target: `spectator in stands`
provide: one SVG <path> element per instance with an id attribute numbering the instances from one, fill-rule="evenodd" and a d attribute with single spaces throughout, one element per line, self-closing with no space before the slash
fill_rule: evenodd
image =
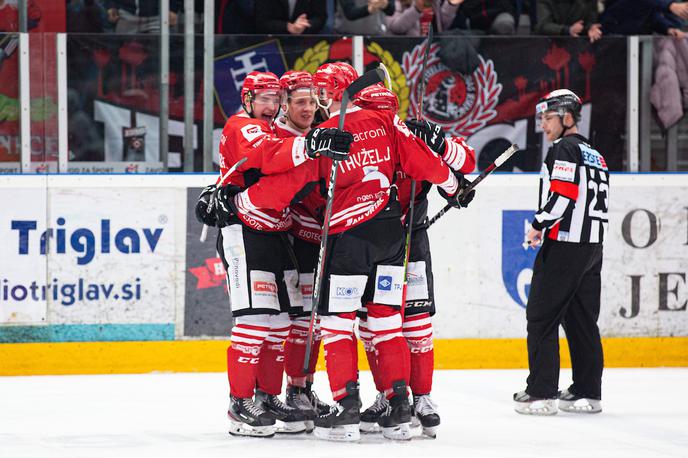
<path id="1" fill-rule="evenodd" d="M 115 24 L 115 33 L 160 33 L 159 8 L 159 1 L 155 0 L 141 1 L 143 0 L 107 0 L 106 4 L 108 19 L 111 23 Z M 169 16 L 169 24 L 171 32 L 176 30 L 177 20 L 177 16 L 182 7 L 182 0 L 169 0 L 170 11 Z"/>
<path id="2" fill-rule="evenodd" d="M 216 28 L 216 32 L 220 34 L 251 34 L 256 33 L 255 24 L 255 0 L 216 0 L 215 4 Z"/>
<path id="3" fill-rule="evenodd" d="M 67 32 L 88 33 L 101 33 L 105 31 L 105 28 L 108 24 L 107 17 L 107 13 L 102 3 L 97 0 L 67 0 L 66 10 Z"/>
<path id="4" fill-rule="evenodd" d="M 587 35 L 592 43 L 602 37 L 601 27 L 597 20 L 597 6 L 596 1 L 590 0 L 537 0 L 537 15 L 538 21 L 535 30 L 536 34 L 547 35 L 569 35 L 575 37 Z"/>
<path id="5" fill-rule="evenodd" d="M 337 33 L 344 34 L 371 35 L 380 35 L 385 33 L 386 29 L 383 19 L 384 15 L 391 16 L 395 13 L 395 5 L 394 0 L 338 0 L 337 8 L 335 14 L 335 23 L 334 28 Z"/>
<path id="6" fill-rule="evenodd" d="M 638 35 L 651 34 L 655 32 L 666 35 L 672 35 L 678 37 L 684 36 L 680 29 L 680 23 L 678 19 L 688 19 L 688 3 L 682 3 L 671 0 L 607 0 L 605 4 L 605 10 L 600 19 L 602 31 L 605 35 L 611 34 L 624 35 Z"/>
<path id="7" fill-rule="evenodd" d="M 487 34 L 504 35 L 511 35 L 515 34 L 516 26 L 516 21 L 515 17 L 516 13 L 515 4 L 513 0 L 465 0 L 461 6 L 461 11 L 468 20 L 471 31 L 481 31 Z"/>
<path id="8" fill-rule="evenodd" d="M 425 36 L 427 32 L 427 28 L 430 23 L 434 23 L 434 30 L 440 32 L 449 29 L 457 13 L 459 6 L 465 0 L 395 0 L 395 13 L 391 16 L 385 17 L 385 22 L 389 32 L 396 35 L 419 36 Z"/>
<path id="9" fill-rule="evenodd" d="M 324 26 L 327 19 L 326 2 L 322 0 L 255 0 L 256 9 L 255 14 L 256 28 L 259 33 L 274 34 L 290 34 L 294 35 L 307 34 L 318 34 Z"/>
<path id="10" fill-rule="evenodd" d="M 650 100 L 656 111 L 660 123 L 664 129 L 668 129 L 681 120 L 684 115 L 684 108 L 688 108 L 688 40 L 678 40 L 666 37 L 654 40 L 654 59 L 655 63 L 654 80 L 650 94 Z"/>

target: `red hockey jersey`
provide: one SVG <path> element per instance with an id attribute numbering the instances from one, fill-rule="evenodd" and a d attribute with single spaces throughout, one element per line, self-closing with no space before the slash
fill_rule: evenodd
<path id="1" fill-rule="evenodd" d="M 371 219 L 385 207 L 389 199 L 389 191 L 397 168 L 418 180 L 427 180 L 442 187 L 450 194 L 456 193 L 458 185 L 457 180 L 444 162 L 419 139 L 411 133 L 402 121 L 393 113 L 368 110 L 352 107 L 347 110 L 345 130 L 352 133 L 354 137 L 349 159 L 340 163 L 334 196 L 332 216 L 330 222 L 330 232 L 335 233 L 345 231 Z M 258 208 L 269 208 L 277 210 L 285 207 L 296 193 L 308 182 L 317 181 L 323 178 L 328 181 L 332 164 L 330 159 L 322 158 L 317 161 L 309 162 L 288 172 L 266 177 L 236 197 L 244 205 L 251 205 Z M 340 118 L 336 115 L 320 125 L 322 127 L 336 127 Z"/>
<path id="2" fill-rule="evenodd" d="M 469 146 L 463 137 L 450 137 L 445 142 L 445 152 L 442 156 L 442 160 L 452 169 L 463 174 L 471 173 L 475 168 L 476 162 L 474 149 Z M 403 171 L 398 170 L 396 184 L 398 188 L 398 196 L 402 209 L 402 214 L 406 214 L 410 202 L 411 180 Z M 420 194 L 426 195 L 429 186 L 424 187 L 421 183 L 417 183 L 416 190 L 416 201 L 418 201 Z"/>
<path id="3" fill-rule="evenodd" d="M 320 193 L 318 186 L 309 193 L 298 203 L 291 204 L 289 208 L 292 221 L 290 232 L 293 236 L 308 242 L 319 243 L 322 231 L 322 214 L 326 202 Z M 273 130 L 278 137 L 285 138 L 303 135 L 302 133 L 286 124 L 280 117 L 273 125 Z"/>
<path id="4" fill-rule="evenodd" d="M 232 184 L 244 187 L 246 184 L 244 175 L 247 170 L 253 169 L 263 175 L 283 172 L 303 163 L 308 159 L 305 153 L 305 139 L 301 137 L 277 138 L 266 121 L 251 118 L 243 113 L 229 118 L 223 129 L 220 140 L 219 157 L 221 178 L 236 163 L 245 156 L 249 159 L 222 183 L 218 180 L 219 185 Z M 276 210 L 259 209 L 249 206 L 238 205 L 238 216 L 245 225 L 254 229 L 264 231 L 284 231 L 290 228 L 291 222 L 288 211 L 282 209 Z"/>

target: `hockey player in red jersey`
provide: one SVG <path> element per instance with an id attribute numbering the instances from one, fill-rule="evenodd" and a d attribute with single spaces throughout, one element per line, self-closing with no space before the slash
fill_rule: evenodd
<path id="1" fill-rule="evenodd" d="M 428 201 L 427 196 L 432 184 L 428 182 L 422 182 L 417 185 L 414 206 L 413 227 L 407 276 L 408 285 L 402 331 L 410 350 L 411 363 L 410 386 L 413 396 L 414 417 L 413 422 L 423 427 L 423 433 L 434 438 L 440 421 L 435 404 L 430 397 L 434 367 L 434 356 L 432 318 L 435 312 L 432 266 L 427 229 L 421 225 L 427 216 Z M 379 392 L 374 403 L 361 414 L 361 432 L 374 432 L 378 430 L 376 422 L 388 407 L 388 402 L 379 384 L 379 379 L 375 350 L 364 313 L 359 322 L 359 333 Z M 475 168 L 475 154 L 462 137 L 452 137 L 446 141 L 439 153 L 445 163 L 461 174 L 469 173 Z M 376 110 L 385 110 L 394 113 L 398 111 L 398 99 L 393 92 L 381 85 L 376 85 L 365 89 L 356 96 L 353 103 L 362 108 Z M 398 189 L 398 197 L 406 220 L 409 206 L 412 180 L 402 171 L 398 169 L 395 184 Z M 417 122 L 409 121 L 413 127 Z"/>
<path id="2" fill-rule="evenodd" d="M 298 286 L 290 297 L 290 305 L 289 312 L 291 324 L 284 351 L 287 380 L 286 401 L 287 405 L 304 411 L 308 414 L 307 429 L 313 430 L 313 420 L 318 413 L 329 410 L 329 406 L 321 402 L 312 389 L 312 385 L 320 346 L 321 336 L 317 325 L 311 352 L 309 371 L 304 376 L 302 369 L 306 348 L 306 340 L 308 333 L 314 275 L 318 259 L 320 235 L 322 229 L 320 220 L 325 201 L 316 187 L 299 202 L 291 204 L 289 209 L 292 222 L 290 231 L 298 273 Z M 287 71 L 280 79 L 283 115 L 276 120 L 273 126 L 275 133 L 280 137 L 304 136 L 311 128 L 317 106 L 314 90 L 312 74 L 304 71 Z"/>
<path id="3" fill-rule="evenodd" d="M 329 227 L 330 235 L 320 310 L 322 331 L 328 376 L 335 404 L 327 414 L 315 419 L 315 433 L 317 437 L 333 440 L 351 441 L 359 439 L 360 405 L 358 380 L 356 340 L 354 330 L 356 312 L 365 304 L 368 314 L 368 325 L 378 356 L 377 361 L 380 377 L 380 384 L 391 406 L 379 420 L 384 437 L 394 439 L 410 439 L 411 408 L 408 399 L 408 385 L 410 370 L 409 349 L 403 337 L 400 308 L 402 297 L 404 245 L 401 212 L 392 183 L 397 167 L 419 180 L 427 180 L 439 185 L 448 201 L 455 200 L 459 187 L 457 179 L 448 167 L 392 113 L 348 106 L 344 130 L 353 134 L 353 142 L 348 160 L 338 162 L 339 176 L 334 194 L 333 211 Z M 234 198 L 258 208 L 280 209 L 286 207 L 292 198 L 306 183 L 329 179 L 332 162 L 328 157 L 315 162 L 309 162 L 288 172 L 267 177 Z M 355 70 L 346 63 L 328 63 L 320 67 L 314 76 L 320 105 L 329 111 L 331 118 L 323 123 L 322 128 L 336 126 L 343 92 L 357 77 Z M 313 140 L 319 128 L 310 131 L 306 139 L 308 151 L 317 151 L 322 143 Z"/>
<path id="4" fill-rule="evenodd" d="M 288 334 L 290 323 L 287 313 L 289 302 L 289 284 L 285 282 L 285 272 L 296 273 L 289 257 L 286 232 L 290 227 L 289 211 L 259 210 L 240 204 L 232 208 L 234 195 L 266 174 L 287 170 L 308 160 L 303 137 L 278 138 L 272 133 L 270 125 L 278 112 L 280 103 L 279 79 L 274 74 L 267 72 L 251 72 L 245 80 L 241 92 L 243 111 L 229 118 L 223 130 L 220 143 L 220 160 L 221 178 L 217 187 L 209 186 L 201 193 L 195 214 L 205 224 L 219 226 L 218 250 L 227 271 L 230 300 L 234 324 L 231 337 L 232 343 L 227 352 L 228 376 L 230 388 L 230 433 L 236 435 L 270 436 L 276 432 L 300 432 L 306 429 L 304 413 L 283 403 L 278 397 L 281 391 L 284 363 L 283 344 Z M 341 133 L 334 129 L 325 129 L 314 140 L 330 141 Z M 244 157 L 249 159 L 229 177 L 224 176 L 230 167 Z M 281 429 L 276 430 L 276 421 L 280 422 Z"/>

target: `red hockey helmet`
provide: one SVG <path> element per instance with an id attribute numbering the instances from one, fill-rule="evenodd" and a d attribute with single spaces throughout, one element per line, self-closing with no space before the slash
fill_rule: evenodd
<path id="1" fill-rule="evenodd" d="M 314 75 L 314 84 L 317 90 L 320 101 L 341 101 L 344 90 L 354 81 L 358 78 L 358 74 L 354 68 L 349 64 L 344 62 L 325 63 L 318 68 Z"/>
<path id="2" fill-rule="evenodd" d="M 246 94 L 251 94 L 253 98 L 257 92 L 274 92 L 275 94 L 279 94 L 280 86 L 279 78 L 272 72 L 263 72 L 253 71 L 247 75 L 243 83 L 241 91 L 241 99 L 243 104 Z"/>
<path id="3" fill-rule="evenodd" d="M 381 84 L 375 84 L 360 91 L 355 97 L 353 101 L 356 106 L 366 109 L 385 111 L 390 111 L 394 113 L 397 113 L 399 109 L 399 103 L 396 94 Z"/>
<path id="4" fill-rule="evenodd" d="M 280 87 L 287 95 L 296 90 L 301 89 L 310 89 L 314 86 L 313 80 L 313 76 L 309 73 L 305 71 L 298 71 L 290 70 L 283 74 L 279 81 Z"/>

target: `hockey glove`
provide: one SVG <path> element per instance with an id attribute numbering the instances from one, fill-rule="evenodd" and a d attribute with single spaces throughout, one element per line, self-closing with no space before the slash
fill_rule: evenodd
<path id="1" fill-rule="evenodd" d="M 445 153 L 445 135 L 440 125 L 431 122 L 414 119 L 408 119 L 405 123 L 411 132 L 425 142 L 432 151 L 441 156 Z"/>
<path id="2" fill-rule="evenodd" d="M 195 215 L 197 220 L 201 223 L 212 227 L 216 225 L 217 221 L 215 215 L 210 206 L 210 202 L 213 194 L 216 189 L 216 185 L 212 184 L 204 188 L 200 194 L 195 209 Z"/>
<path id="3" fill-rule="evenodd" d="M 324 156 L 337 161 L 344 161 L 348 159 L 351 144 L 353 141 L 353 134 L 333 128 L 314 128 L 306 136 L 306 152 L 309 157 L 313 159 L 320 156 Z"/>
<path id="4" fill-rule="evenodd" d="M 450 205 L 455 208 L 464 208 L 468 206 L 475 196 L 475 190 L 472 190 L 466 194 L 465 189 L 472 183 L 459 172 L 454 172 L 459 184 L 456 194 L 450 195 L 442 188 L 438 187 L 438 192 L 448 203 Z"/>
<path id="5" fill-rule="evenodd" d="M 233 219 L 235 219 L 237 212 L 234 203 L 234 198 L 238 193 L 242 191 L 241 187 L 233 185 L 227 185 L 220 188 L 216 189 L 211 198 L 211 207 L 213 208 L 218 225 L 220 228 L 228 226 Z"/>

